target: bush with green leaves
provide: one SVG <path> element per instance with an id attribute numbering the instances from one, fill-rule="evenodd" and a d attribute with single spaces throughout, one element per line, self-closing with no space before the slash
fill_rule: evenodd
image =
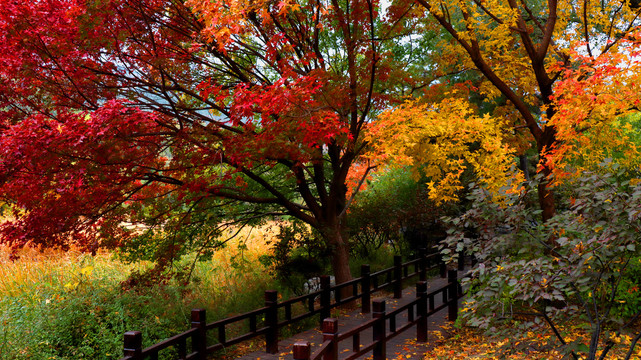
<path id="1" fill-rule="evenodd" d="M 260 262 L 270 270 L 273 276 L 295 293 L 302 294 L 303 285 L 308 279 L 322 275 L 327 274 L 329 270 L 329 254 L 328 249 L 317 232 L 299 220 L 290 220 L 281 224 L 275 242 L 271 243 L 272 253 L 260 256 Z"/>
<path id="2" fill-rule="evenodd" d="M 616 314 L 624 318 L 632 318 L 641 308 L 641 256 L 630 258 L 625 274 L 623 274 L 616 296 L 620 303 L 615 307 Z M 641 244 L 636 245 L 641 247 Z"/>
<path id="3" fill-rule="evenodd" d="M 350 207 L 348 219 L 350 234 L 350 242 L 352 254 L 358 257 L 367 257 L 376 252 L 385 244 L 393 246 L 397 253 L 407 255 L 421 248 L 431 248 L 446 235 L 440 220 L 441 216 L 458 211 L 457 205 L 452 204 L 437 206 L 427 198 L 427 179 L 414 179 L 410 168 L 393 168 L 377 174 L 368 184 L 367 188 L 359 193 L 354 204 Z"/>
<path id="4" fill-rule="evenodd" d="M 473 207 L 461 217 L 449 219 L 452 228 L 442 250 L 447 255 L 464 248 L 475 255 L 479 261 L 465 285 L 470 287 L 463 311 L 463 318 L 466 324 L 496 331 L 527 331 L 549 329 L 555 336 L 562 351 L 575 358 L 582 356 L 588 359 L 604 358 L 613 347 L 621 345 L 618 340 L 622 334 L 629 339 L 628 360 L 641 336 L 641 331 L 638 327 L 641 309 L 633 306 L 641 301 L 636 274 L 641 250 L 641 183 L 627 179 L 624 171 L 614 174 L 600 174 L 586 173 L 572 184 L 568 205 L 544 224 L 539 221 L 539 212 L 527 206 L 529 194 L 507 194 L 500 202 L 483 189 L 475 188 L 472 192 Z M 570 341 L 562 329 L 570 323 L 583 325 L 591 334 L 590 342 Z"/>

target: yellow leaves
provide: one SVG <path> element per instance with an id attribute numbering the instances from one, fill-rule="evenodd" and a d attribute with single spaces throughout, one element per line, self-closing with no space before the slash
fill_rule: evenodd
<path id="1" fill-rule="evenodd" d="M 631 336 L 630 336 L 626 334 L 622 334 L 617 336 L 615 335 L 611 336 L 610 338 L 611 342 L 612 340 L 615 344 L 630 345 L 632 340 Z"/>
<path id="2" fill-rule="evenodd" d="M 82 275 L 87 276 L 91 275 L 93 271 L 94 267 L 92 266 L 85 266 L 87 267 L 83 267 L 80 271 Z"/>
<path id="3" fill-rule="evenodd" d="M 80 283 L 77 281 L 73 282 L 69 282 L 64 285 L 65 290 L 69 291 L 72 290 L 76 289 Z"/>
<path id="4" fill-rule="evenodd" d="M 502 1 L 488 0 L 481 2 L 459 1 L 461 2 L 444 1 L 438 6 L 431 6 L 432 12 L 437 16 L 443 16 L 450 22 L 460 41 L 466 44 L 468 48 L 475 47 L 474 52 L 478 51 L 478 58 L 487 64 L 498 77 L 517 92 L 527 102 L 534 106 L 540 105 L 536 95 L 536 80 L 531 67 L 531 63 L 524 48 L 520 43 L 521 38 L 518 31 L 528 32 L 528 28 L 520 29 L 519 21 L 521 16 L 518 9 L 511 7 L 508 2 Z M 441 67 L 453 67 L 457 69 L 470 69 L 476 67 L 464 45 L 444 39 L 439 45 L 440 51 L 443 55 L 436 59 Z M 479 91 L 490 101 L 500 96 L 501 92 L 487 80 L 479 85 Z M 452 64 L 447 61 L 453 58 L 458 60 L 456 64 Z M 468 17 L 462 16 L 463 12 L 467 13 Z M 524 17 L 532 17 L 528 13 Z M 529 24 L 531 32 L 533 27 Z"/>
<path id="5" fill-rule="evenodd" d="M 466 170 L 472 170 L 480 183 L 495 193 L 516 177 L 514 184 L 520 183 L 520 174 L 513 172 L 514 150 L 504 143 L 502 120 L 486 116 L 477 116 L 466 101 L 455 96 L 447 97 L 442 102 L 433 104 L 422 104 L 417 101 L 409 101 L 395 109 L 383 113 L 376 124 L 369 130 L 368 139 L 375 147 L 368 157 L 389 163 L 394 166 L 412 166 L 415 178 L 424 176 L 428 178 L 429 197 L 438 203 L 457 200 L 457 193 L 464 187 L 460 179 Z"/>

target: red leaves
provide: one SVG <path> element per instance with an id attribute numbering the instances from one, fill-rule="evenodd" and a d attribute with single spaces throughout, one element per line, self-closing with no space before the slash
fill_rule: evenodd
<path id="1" fill-rule="evenodd" d="M 639 48 L 640 43 L 633 34 L 628 38 L 620 40 L 610 51 L 593 57 L 577 52 L 572 52 L 573 62 L 580 65 L 575 68 L 564 69 L 562 64 L 558 64 L 554 70 L 562 73 L 563 77 L 557 84 L 552 100 L 556 115 L 547 122 L 556 128 L 559 141 L 554 148 L 547 148 L 541 165 L 554 170 L 558 179 L 570 173 L 577 173 L 601 163 L 606 158 L 618 157 L 617 162 L 633 169 L 638 152 L 629 137 L 629 129 L 619 122 L 625 116 L 638 111 L 635 105 L 639 103 L 641 90 L 638 85 L 641 74 L 641 63 L 638 57 L 632 56 Z"/>
<path id="2" fill-rule="evenodd" d="M 183 2 L 167 0 L 45 0 L 30 4 L 11 0 L 0 16 L 0 180 L 0 195 L 14 203 L 21 219 L 4 230 L 12 239 L 47 238 L 53 243 L 66 241 L 59 234 L 77 233 L 88 239 L 100 232 L 117 235 L 120 222 L 129 218 L 158 220 L 175 209 L 181 210 L 206 197 L 226 196 L 239 202 L 283 205 L 287 212 L 310 223 L 332 222 L 317 210 L 345 196 L 343 184 L 348 170 L 361 148 L 355 144 L 373 109 L 385 105 L 370 85 L 376 46 L 366 18 L 370 3 L 361 0 L 350 3 L 351 15 L 347 18 L 321 3 L 242 1 L 232 4 L 224 1 L 196 2 L 189 9 Z M 350 53 L 333 49 L 347 44 Z M 355 32 L 349 35 L 342 30 L 351 27 Z M 160 214 L 144 213 L 157 208 Z"/>
<path id="3" fill-rule="evenodd" d="M 314 76 L 299 77 L 291 79 L 282 79 L 271 85 L 250 87 L 243 84 L 236 89 L 231 110 L 231 124 L 245 130 L 242 135 L 230 137 L 227 141 L 230 149 L 227 153 L 236 163 L 244 164 L 248 161 L 284 157 L 292 161 L 311 160 L 311 154 L 316 148 L 335 141 L 344 141 L 349 139 L 349 130 L 335 112 L 318 99 L 323 87 L 323 82 Z"/>
<path id="4" fill-rule="evenodd" d="M 0 136 L 0 172 L 7 180 L 0 189 L 0 196 L 14 200 L 16 205 L 30 211 L 23 220 L 11 226 L 5 225 L 5 236 L 27 240 L 34 238 L 47 238 L 66 231 L 84 232 L 88 229 L 81 224 L 89 218 L 97 216 L 114 202 L 123 202 L 136 185 L 132 180 L 143 178 L 148 169 L 163 167 L 163 162 L 159 155 L 158 145 L 163 143 L 158 135 L 157 115 L 124 106 L 121 102 L 111 101 L 95 112 L 67 113 L 59 114 L 56 120 L 39 115 L 28 118 L 18 124 L 12 126 Z"/>

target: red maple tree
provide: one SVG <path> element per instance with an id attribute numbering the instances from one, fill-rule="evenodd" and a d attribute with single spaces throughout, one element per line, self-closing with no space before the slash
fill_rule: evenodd
<path id="1" fill-rule="evenodd" d="M 332 266 L 338 282 L 349 280 L 346 210 L 349 203 L 346 177 L 365 145 L 361 135 L 374 109 L 385 106 L 380 75 L 386 71 L 379 50 L 385 36 L 377 33 L 381 20 L 376 1 L 363 0 L 319 2 L 254 2 L 254 6 L 238 12 L 224 5 L 213 13 L 201 7 L 190 8 L 181 0 L 49 0 L 32 3 L 8 0 L 0 16 L 0 196 L 15 207 L 15 219 L 1 225 L 1 241 L 17 246 L 32 241 L 50 246 L 67 245 L 72 240 L 88 248 L 120 244 L 130 231 L 120 225 L 147 216 L 160 221 L 177 208 L 186 221 L 194 205 L 215 197 L 256 206 L 252 214 L 287 215 L 300 219 L 320 231 L 332 254 Z M 149 205 L 161 201 L 165 204 L 149 215 Z"/>

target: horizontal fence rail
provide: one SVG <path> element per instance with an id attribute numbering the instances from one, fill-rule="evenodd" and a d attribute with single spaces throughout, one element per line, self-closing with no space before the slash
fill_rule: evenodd
<path id="1" fill-rule="evenodd" d="M 330 285 L 330 276 L 320 276 L 320 290 L 283 301 L 278 303 L 278 293 L 273 290 L 265 291 L 265 307 L 210 323 L 206 323 L 206 313 L 204 309 L 193 309 L 191 315 L 191 329 L 146 348 L 142 349 L 142 333 L 135 331 L 124 333 L 124 357 L 119 360 L 129 360 L 158 359 L 160 351 L 173 351 L 179 360 L 194 359 L 206 359 L 206 355 L 263 335 L 265 339 L 265 351 L 272 354 L 278 352 L 278 337 L 279 329 L 317 315 L 323 327 L 330 316 L 331 309 L 360 299 L 362 313 L 370 313 L 372 309 L 371 295 L 386 288 L 392 287 L 395 299 L 402 297 L 402 281 L 418 276 L 420 281 L 426 281 L 428 271 L 439 269 L 441 277 L 445 277 L 445 265 L 438 254 L 427 255 L 425 249 L 421 249 L 417 258 L 403 263 L 400 256 L 394 256 L 394 266 L 372 273 L 368 265 L 362 265 L 360 277 L 338 285 Z M 431 311 L 443 308 L 443 306 L 433 309 L 435 291 L 427 295 L 427 306 Z M 231 328 L 248 328 L 247 332 L 229 339 Z M 359 352 L 372 350 L 368 344 L 359 349 Z M 323 353 L 332 349 L 326 350 L 321 346 L 316 353 Z M 208 345 L 208 339 L 216 338 L 217 342 Z M 444 302 L 447 296 L 447 290 L 442 290 Z M 378 314 L 375 307 L 373 314 Z M 459 270 L 463 263 L 459 262 Z"/>
<path id="2" fill-rule="evenodd" d="M 337 319 L 325 318 L 322 326 L 323 338 L 323 344 L 313 353 L 309 342 L 298 342 L 293 345 L 293 360 L 338 360 L 338 343 L 351 339 L 352 344 L 350 353 L 341 352 L 343 356 L 348 355 L 342 360 L 351 360 L 360 358 L 371 352 L 374 360 L 386 360 L 386 343 L 410 328 L 416 325 L 416 340 L 421 343 L 427 342 L 428 318 L 443 309 L 448 308 L 448 321 L 455 321 L 458 313 L 458 300 L 463 296 L 457 277 L 457 270 L 449 270 L 447 274 L 448 280 L 447 284 L 428 293 L 426 281 L 419 281 L 416 285 L 416 299 L 390 312 L 386 312 L 384 300 L 373 301 L 372 319 L 358 326 L 341 333 L 338 332 Z M 361 345 L 361 334 L 368 329 L 372 329 L 372 341 Z M 400 327 L 396 326 L 397 316 L 407 312 L 408 323 Z M 443 304 L 437 307 L 434 306 L 434 298 L 440 294 L 444 297 Z"/>

